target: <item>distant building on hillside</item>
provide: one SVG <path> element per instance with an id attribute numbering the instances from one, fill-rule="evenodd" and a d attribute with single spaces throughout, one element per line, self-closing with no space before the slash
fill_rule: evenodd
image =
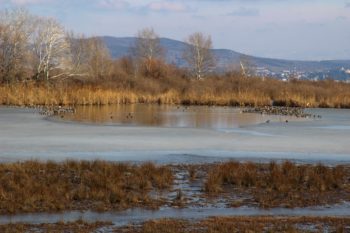
<path id="1" fill-rule="evenodd" d="M 269 70 L 265 67 L 257 67 L 255 71 L 257 76 L 265 77 L 267 76 L 271 76 L 272 74 L 270 70 Z"/>

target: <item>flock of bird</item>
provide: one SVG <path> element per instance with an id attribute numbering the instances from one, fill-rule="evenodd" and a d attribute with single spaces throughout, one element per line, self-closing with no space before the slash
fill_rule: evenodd
<path id="1" fill-rule="evenodd" d="M 45 107 L 47 106 L 41 107 L 40 105 L 39 107 L 36 107 L 34 108 L 40 111 L 38 112 L 42 115 L 48 116 L 59 115 L 63 116 L 63 114 L 72 113 L 76 113 L 76 109 L 74 107 L 70 107 L 54 106 Z"/>
<path id="2" fill-rule="evenodd" d="M 266 106 L 264 107 L 247 108 L 241 111 L 241 113 L 257 113 L 269 115 L 274 115 L 291 116 L 303 118 L 322 118 L 322 115 L 314 115 L 307 113 L 305 113 L 303 108 L 281 107 Z M 60 118 L 64 118 L 64 114 L 70 113 L 72 114 L 76 113 L 76 109 L 74 107 L 52 106 L 33 106 L 34 109 L 38 110 L 41 115 L 49 116 L 53 116 L 57 115 L 62 117 Z M 134 113 L 130 112 L 126 114 L 125 118 L 129 120 L 135 119 Z M 188 106 L 177 106 L 176 108 L 185 112 L 191 108 Z M 114 118 L 112 111 L 110 114 L 110 119 L 113 120 Z M 271 123 L 271 120 L 268 120 L 264 123 Z M 288 118 L 284 123 L 289 123 Z"/>
<path id="3" fill-rule="evenodd" d="M 244 113 L 257 113 L 269 115 L 276 115 L 289 116 L 293 116 L 299 118 L 312 118 L 310 117 L 317 118 L 322 118 L 322 116 L 320 115 L 314 115 L 309 113 L 305 113 L 304 108 L 296 107 L 282 107 L 268 106 L 264 106 L 266 107 L 261 107 L 247 108 L 242 111 Z"/>

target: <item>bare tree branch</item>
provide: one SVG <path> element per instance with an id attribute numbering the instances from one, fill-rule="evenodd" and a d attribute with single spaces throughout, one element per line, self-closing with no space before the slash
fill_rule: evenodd
<path id="1" fill-rule="evenodd" d="M 136 59 L 138 64 L 141 64 L 145 66 L 147 74 L 148 72 L 149 74 L 152 70 L 152 64 L 153 66 L 155 60 L 163 60 L 164 56 L 164 48 L 160 45 L 160 41 L 159 37 L 155 32 L 153 28 L 146 28 L 141 30 L 137 33 L 137 37 L 135 43 L 135 44 L 132 48 L 132 53 Z"/>
<path id="2" fill-rule="evenodd" d="M 186 40 L 186 42 L 188 45 L 184 51 L 183 56 L 185 60 L 186 60 L 194 75 L 197 79 L 201 79 L 208 73 L 212 71 L 215 65 L 215 60 L 211 50 L 212 48 L 212 41 L 210 36 L 206 36 L 199 32 L 198 32 L 189 36 Z"/>

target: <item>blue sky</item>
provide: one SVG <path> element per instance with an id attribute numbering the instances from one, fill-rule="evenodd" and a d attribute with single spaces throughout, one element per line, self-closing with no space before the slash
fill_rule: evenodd
<path id="1" fill-rule="evenodd" d="M 139 29 L 146 27 L 153 27 L 159 36 L 182 40 L 191 32 L 201 31 L 212 36 L 215 48 L 226 48 L 253 55 L 267 57 L 309 60 L 336 59 L 350 59 L 350 0 L 134 0 L 130 1 L 124 0 L 0 0 L 0 10 L 16 6 L 26 7 L 31 12 L 39 15 L 56 17 L 69 29 L 88 35 L 108 35 L 120 37 L 127 36 L 134 36 Z"/>

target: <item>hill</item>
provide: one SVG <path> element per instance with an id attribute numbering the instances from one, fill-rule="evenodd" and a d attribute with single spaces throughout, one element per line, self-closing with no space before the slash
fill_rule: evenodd
<path id="1" fill-rule="evenodd" d="M 256 68 L 267 70 L 272 73 L 280 74 L 286 71 L 294 71 L 312 73 L 328 73 L 333 70 L 340 70 L 344 67 L 346 69 L 350 69 L 350 60 L 336 60 L 314 61 L 304 61 L 290 60 L 266 58 L 252 56 L 243 54 L 232 50 L 224 49 L 213 49 L 213 52 L 217 60 L 217 65 L 220 70 L 231 66 L 235 66 L 239 65 L 240 61 L 243 60 Z M 101 38 L 105 43 L 109 50 L 113 58 L 119 58 L 128 55 L 130 51 L 130 47 L 135 43 L 135 37 L 125 37 L 121 38 L 106 36 Z M 182 54 L 187 45 L 186 43 L 179 41 L 166 38 L 161 38 L 160 41 L 161 45 L 166 49 L 166 58 L 167 62 L 175 64 L 182 67 L 186 65 L 186 64 L 182 57 Z"/>

